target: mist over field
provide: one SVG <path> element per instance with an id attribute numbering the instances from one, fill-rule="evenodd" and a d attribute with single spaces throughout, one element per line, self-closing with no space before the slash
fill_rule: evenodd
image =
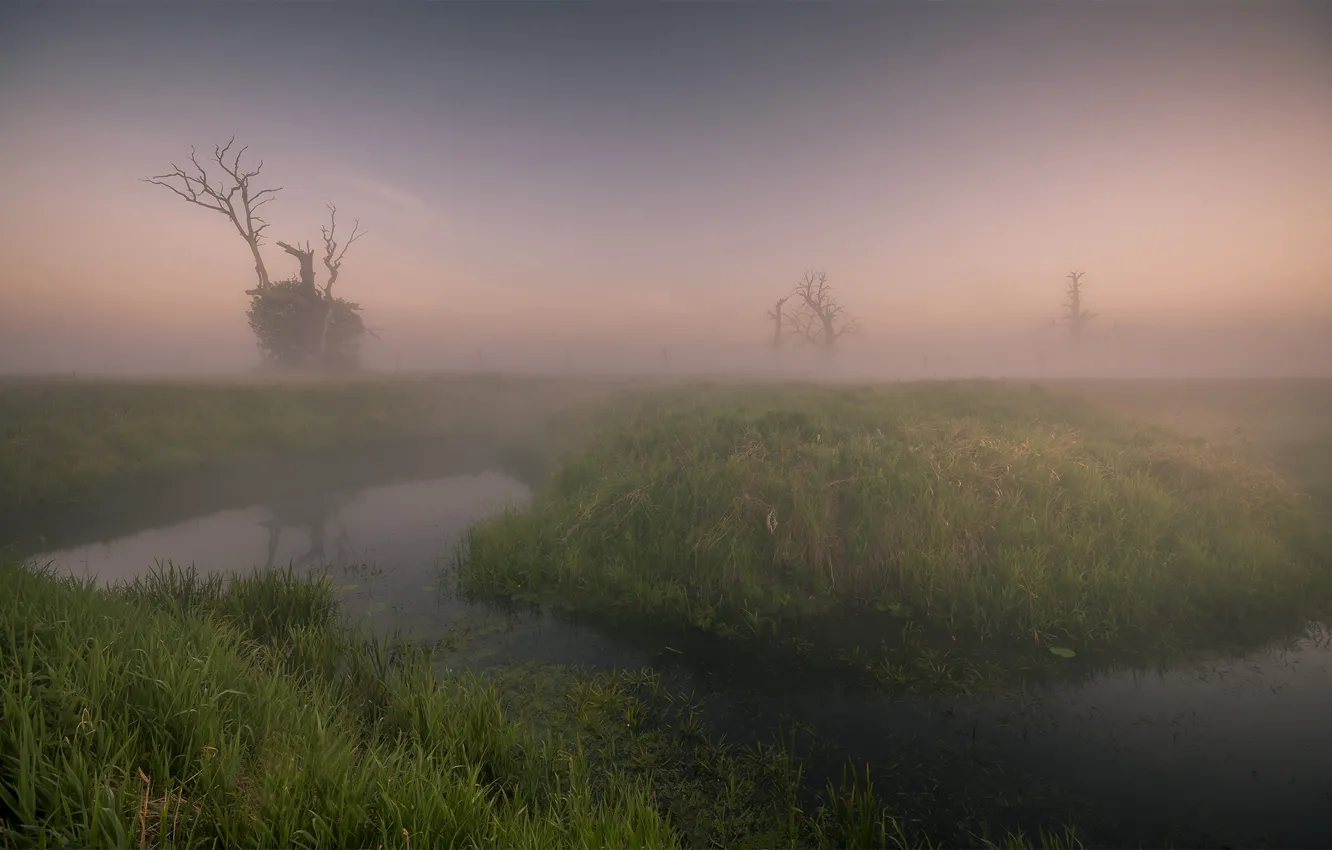
<path id="1" fill-rule="evenodd" d="M 19 3 L 0 11 L 0 179 L 7 201 L 0 210 L 0 372 L 209 373 L 249 371 L 259 360 L 244 315 L 254 262 L 227 220 L 140 181 L 234 136 L 281 194 L 265 211 L 273 227 L 261 250 L 275 278 L 295 272 L 275 240 L 316 241 L 328 201 L 369 232 L 349 253 L 338 294 L 361 305 L 368 328 L 363 364 L 374 371 L 777 373 L 857 377 L 1328 375 L 1332 360 L 1332 15 L 1323 3 L 794 5 L 437 4 L 393 7 L 250 4 L 241 7 Z M 794 346 L 775 356 L 765 311 L 809 269 L 823 270 L 860 330 L 830 359 Z M 1060 319 L 1066 273 L 1085 271 L 1087 309 L 1099 314 L 1074 354 Z"/>
<path id="2" fill-rule="evenodd" d="M 843 848 L 1331 847 L 1332 837 L 1332 61 L 1332 4 L 1324 2 L 579 2 L 297 3 L 0 3 L 0 847 L 413 847 Z"/>

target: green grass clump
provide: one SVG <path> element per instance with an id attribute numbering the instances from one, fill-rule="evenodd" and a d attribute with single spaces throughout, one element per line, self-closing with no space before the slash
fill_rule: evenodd
<path id="1" fill-rule="evenodd" d="M 493 687 L 460 676 L 438 680 L 421 653 L 370 646 L 332 626 L 329 587 L 280 575 L 236 579 L 228 586 L 173 573 L 112 593 L 12 566 L 0 567 L 0 797 L 5 846 L 345 846 L 666 847 L 677 842 L 644 786 L 630 780 L 603 783 L 594 794 L 588 760 L 507 719 Z M 258 618 L 246 614 L 256 604 L 266 609 Z"/>
<path id="2" fill-rule="evenodd" d="M 1086 651 L 1166 651 L 1210 647 L 1300 628 L 1328 597 L 1316 522 L 1306 506 L 1277 475 L 1220 449 L 1104 412 L 1081 401 L 1026 389 L 957 384 L 880 390 L 807 387 L 692 389 L 646 404 L 560 468 L 526 513 L 509 513 L 472 529 L 462 581 L 470 590 L 549 599 L 583 611 L 701 627 L 729 635 L 806 634 L 817 623 L 816 639 L 843 632 L 840 649 L 873 649 L 875 640 L 912 643 L 918 653 L 988 646 L 1024 647 L 1049 661 L 1051 645 Z M 902 678 L 888 657 L 883 677 Z"/>

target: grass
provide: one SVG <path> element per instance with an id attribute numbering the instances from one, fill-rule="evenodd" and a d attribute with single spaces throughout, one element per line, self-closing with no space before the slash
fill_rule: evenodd
<path id="1" fill-rule="evenodd" d="M 429 476 L 499 468 L 525 480 L 540 477 L 543 463 L 565 445 L 580 408 L 607 394 L 615 385 L 586 381 L 546 381 L 477 376 L 449 379 L 370 380 L 304 383 L 0 382 L 0 546 L 11 545 L 20 556 L 60 538 L 60 546 L 86 541 L 65 537 L 84 527 L 96 536 L 115 534 L 249 504 L 276 488 L 372 485 L 405 473 Z"/>
<path id="2" fill-rule="evenodd" d="M 1286 380 L 1217 380 L 1144 382 L 1134 381 L 1092 381 L 1064 383 L 1059 388 L 1116 412 L 1158 424 L 1176 432 L 1200 437 L 1214 445 L 1223 446 L 1257 462 L 1274 466 L 1304 491 L 1324 516 L 1332 517 L 1332 381 L 1290 379 Z"/>
<path id="3" fill-rule="evenodd" d="M 851 387 L 690 385 L 626 392 L 624 385 L 484 378 L 287 385 L 0 384 L 0 517 L 95 507 L 213 470 L 298 456 L 340 474 L 348 458 L 496 439 L 529 458 L 535 475 L 565 452 L 528 514 L 503 516 L 474 530 L 464 582 L 474 590 L 556 602 L 594 616 L 674 629 L 771 658 L 787 652 L 821 665 L 833 656 L 889 685 L 981 688 L 1004 682 L 1019 667 L 1070 673 L 1129 652 L 1163 655 L 1278 636 L 1325 612 L 1332 491 L 1332 393 L 1327 385 L 1080 383 L 1049 388 L 996 384 Z M 170 570 L 109 591 L 0 563 L 0 846 L 802 846 L 1081 846 L 1071 831 L 993 836 L 983 825 L 942 823 L 892 783 L 853 768 L 827 786 L 802 775 L 802 743 L 733 746 L 712 739 L 697 702 L 672 692 L 655 674 L 519 668 L 465 676 L 401 641 L 378 643 L 342 626 L 328 585 L 274 573 L 216 581 Z"/>
<path id="4" fill-rule="evenodd" d="M 606 393 L 605 386 L 594 382 L 527 380 L 479 377 L 450 379 L 358 380 L 293 383 L 220 383 L 209 385 L 163 382 L 0 382 L 0 511 L 46 505 L 57 506 L 104 496 L 140 481 L 155 483 L 247 461 L 266 464 L 277 458 L 326 459 L 440 441 L 478 441 L 522 434 L 532 439 L 557 413 Z"/>
<path id="5" fill-rule="evenodd" d="M 423 655 L 359 643 L 331 625 L 335 609 L 328 585 L 272 575 L 234 581 L 228 588 L 173 571 L 112 594 L 11 567 L 3 575 L 3 758 L 0 802 L 10 846 L 130 846 L 366 846 L 602 846 L 663 847 L 673 843 L 667 824 L 652 806 L 647 789 L 632 782 L 609 782 L 602 793 L 592 794 L 587 762 L 507 720 L 492 689 L 465 679 L 437 681 Z"/>
<path id="6" fill-rule="evenodd" d="M 288 572 L 255 573 L 225 581 L 168 568 L 111 591 L 10 564 L 0 566 L 0 831 L 5 847 L 174 847 L 252 846 L 439 847 L 928 846 L 926 837 L 909 833 L 864 783 L 802 795 L 798 763 L 781 748 L 739 749 L 709 741 L 689 702 L 671 695 L 651 674 L 503 671 L 491 680 L 440 672 L 425 652 L 399 641 L 379 645 L 337 623 L 333 592 L 326 578 L 295 578 Z"/>
<path id="7" fill-rule="evenodd" d="M 1159 657 L 1286 635 L 1326 612 L 1329 589 L 1326 537 L 1314 505 L 1280 475 L 1231 451 L 1108 412 L 1096 405 L 1034 387 L 948 384 L 887 389 L 807 387 L 686 389 L 647 401 L 559 468 L 527 513 L 509 513 L 471 529 L 463 578 L 468 590 L 541 599 L 597 615 L 711 630 L 726 636 L 787 639 L 822 653 L 851 653 L 886 682 L 975 677 L 995 664 L 1047 667 L 1061 660 L 1049 651 L 1104 657 L 1134 653 Z"/>

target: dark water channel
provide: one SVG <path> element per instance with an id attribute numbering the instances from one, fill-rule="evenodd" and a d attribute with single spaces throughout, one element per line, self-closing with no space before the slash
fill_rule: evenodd
<path id="1" fill-rule="evenodd" d="M 711 652 L 710 644 L 616 634 L 572 622 L 548 612 L 502 610 L 456 598 L 449 571 L 460 533 L 470 523 L 531 496 L 527 487 L 508 475 L 486 472 L 366 487 L 288 493 L 263 505 L 227 510 L 38 555 L 61 569 L 112 583 L 146 571 L 159 561 L 224 572 L 258 566 L 330 567 L 348 614 L 376 630 L 400 629 L 454 649 L 449 662 L 478 669 L 508 663 L 577 664 L 597 669 L 651 667 L 708 699 L 711 723 L 731 740 L 771 740 L 779 730 L 807 729 L 821 745 L 805 759 L 807 773 L 836 776 L 848 758 L 873 765 L 876 788 L 893 800 L 915 803 L 942 827 L 968 815 L 995 825 L 1033 829 L 1072 822 L 1097 845 L 1332 847 L 1332 639 L 1325 633 L 1264 653 L 1150 673 L 1104 674 L 1083 685 L 1053 688 L 1016 701 L 897 699 Z"/>

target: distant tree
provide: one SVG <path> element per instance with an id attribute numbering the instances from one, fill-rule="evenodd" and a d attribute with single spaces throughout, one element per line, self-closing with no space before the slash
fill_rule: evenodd
<path id="1" fill-rule="evenodd" d="M 314 267 L 315 252 L 308 241 L 303 247 L 279 241 L 278 246 L 298 260 L 299 276 L 262 290 L 249 290 L 253 300 L 247 314 L 265 359 L 277 365 L 293 367 L 312 365 L 329 370 L 348 370 L 359 365 L 363 337 L 368 331 L 363 322 L 358 304 L 335 297 L 333 293 L 347 249 L 364 234 L 356 220 L 345 243 L 338 243 L 336 219 L 337 208 L 329 203 L 330 222 L 320 230 L 324 243 L 323 263 L 328 273 L 323 286 L 317 284 Z"/>
<path id="2" fill-rule="evenodd" d="M 1067 275 L 1068 283 L 1066 289 L 1067 300 L 1064 302 L 1065 312 L 1059 321 L 1068 327 L 1075 343 L 1081 340 L 1087 326 L 1099 314 L 1083 309 L 1083 286 L 1082 279 L 1085 273 L 1077 270 Z"/>
<path id="3" fill-rule="evenodd" d="M 789 315 L 789 325 L 799 336 L 823 349 L 830 354 L 834 351 L 837 341 L 845 335 L 857 333 L 859 329 L 856 320 L 846 318 L 846 308 L 835 299 L 825 272 L 806 272 L 792 293 L 800 302 L 799 309 Z"/>
<path id="4" fill-rule="evenodd" d="M 772 320 L 774 324 L 774 330 L 773 343 L 774 348 L 781 348 L 783 341 L 783 332 L 787 319 L 783 313 L 784 306 L 791 296 L 787 295 L 776 300 L 774 307 L 768 310 L 768 318 Z"/>
<path id="5" fill-rule="evenodd" d="M 143 180 L 164 187 L 189 202 L 226 216 L 246 243 L 255 262 L 256 287 L 245 292 L 252 297 L 247 317 L 265 362 L 286 367 L 313 367 L 325 369 L 349 369 L 359 365 L 362 339 L 367 330 L 360 316 L 360 305 L 335 297 L 333 291 L 348 247 L 363 235 L 357 220 L 344 244 L 337 242 L 335 205 L 329 204 L 330 223 L 321 229 L 325 250 L 323 262 L 329 276 L 321 287 L 315 281 L 314 252 L 308 241 L 303 248 L 280 241 L 276 244 L 299 261 L 299 275 L 273 284 L 260 250 L 269 223 L 256 212 L 284 187 L 259 188 L 252 183 L 261 173 L 263 161 L 251 169 L 240 164 L 247 145 L 232 153 L 234 137 L 224 145 L 214 147 L 213 160 L 223 174 L 215 183 L 191 147 L 189 171 L 171 162 L 172 171 Z"/>

